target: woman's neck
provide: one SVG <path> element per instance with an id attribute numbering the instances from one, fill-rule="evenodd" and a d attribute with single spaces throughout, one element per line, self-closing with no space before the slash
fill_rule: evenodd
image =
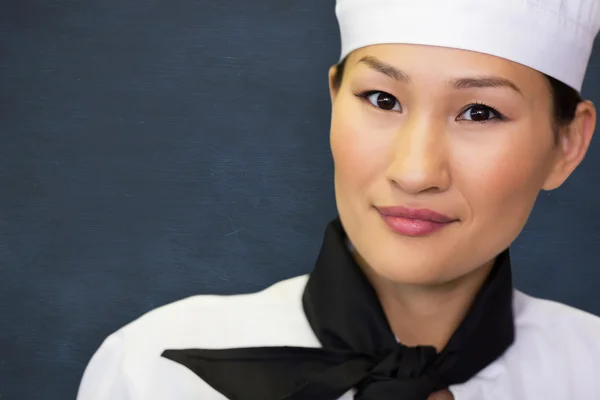
<path id="1" fill-rule="evenodd" d="M 404 284 L 390 281 L 377 275 L 359 259 L 359 262 L 378 295 L 381 304 L 393 332 L 401 343 L 408 346 L 427 345 L 433 346 L 439 351 L 443 349 L 467 313 L 476 295 L 493 267 L 494 260 L 466 275 L 448 283 L 427 286 Z"/>

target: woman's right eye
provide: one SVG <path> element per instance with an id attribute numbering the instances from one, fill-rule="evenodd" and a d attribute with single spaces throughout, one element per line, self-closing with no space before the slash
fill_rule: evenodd
<path id="1" fill-rule="evenodd" d="M 366 93 L 360 96 L 365 98 L 374 106 L 380 109 L 387 111 L 402 111 L 402 108 L 398 100 L 392 95 L 388 93 L 380 91 L 372 91 Z"/>

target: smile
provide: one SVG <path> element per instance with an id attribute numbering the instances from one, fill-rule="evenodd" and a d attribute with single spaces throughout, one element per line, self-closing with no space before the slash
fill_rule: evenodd
<path id="1" fill-rule="evenodd" d="M 384 222 L 395 232 L 407 236 L 425 236 L 438 231 L 448 226 L 454 222 L 458 222 L 458 219 L 447 216 L 428 209 L 414 209 L 402 207 L 382 207 L 377 209 L 380 214 Z"/>

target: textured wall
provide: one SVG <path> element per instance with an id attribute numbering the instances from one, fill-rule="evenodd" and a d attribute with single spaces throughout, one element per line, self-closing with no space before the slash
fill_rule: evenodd
<path id="1" fill-rule="evenodd" d="M 328 136 L 329 101 L 326 85 L 326 68 L 336 60 L 339 46 L 332 1 L 314 0 L 95 1 L 4 1 L 0 18 L 0 400 L 61 400 L 74 398 L 84 366 L 104 337 L 147 310 L 193 294 L 255 291 L 275 281 L 310 271 L 325 223 L 334 215 Z M 517 284 L 532 294 L 556 299 L 600 314 L 598 247 L 600 239 L 600 150 L 595 142 L 587 160 L 564 188 L 540 199 L 537 209 L 514 249 Z M 585 94 L 600 101 L 600 53 L 596 51 Z"/>

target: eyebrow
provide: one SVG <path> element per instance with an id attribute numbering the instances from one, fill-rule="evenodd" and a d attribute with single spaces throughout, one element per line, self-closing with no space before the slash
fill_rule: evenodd
<path id="1" fill-rule="evenodd" d="M 505 78 L 497 76 L 474 76 L 455 79 L 450 81 L 450 84 L 453 88 L 458 90 L 476 88 L 509 88 L 523 96 L 523 94 L 519 87 L 511 81 Z M 372 69 L 397 81 L 404 83 L 410 83 L 411 81 L 410 77 L 403 71 L 372 56 L 364 56 L 358 62 L 365 64 Z"/>
<path id="2" fill-rule="evenodd" d="M 523 95 L 522 91 L 520 90 L 518 86 L 508 79 L 496 76 L 478 76 L 474 77 L 469 77 L 457 79 L 451 82 L 451 85 L 456 89 L 483 88 L 507 88 L 511 89 L 520 94 Z"/>
<path id="3" fill-rule="evenodd" d="M 399 69 L 380 60 L 372 56 L 363 56 L 358 62 L 365 64 L 372 69 L 389 77 L 395 80 L 400 81 L 406 83 L 410 83 L 410 79 L 408 75 Z"/>

